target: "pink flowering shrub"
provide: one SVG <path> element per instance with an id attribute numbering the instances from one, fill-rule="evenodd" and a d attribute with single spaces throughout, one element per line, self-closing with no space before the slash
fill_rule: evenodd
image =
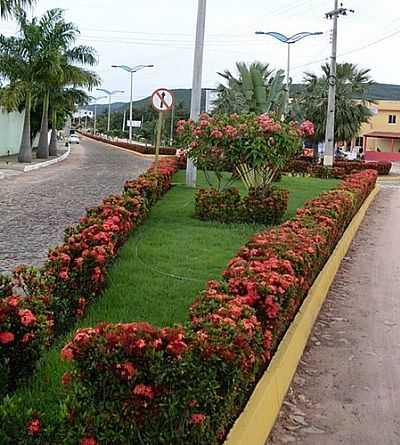
<path id="1" fill-rule="evenodd" d="M 297 211 L 296 217 L 280 226 L 254 235 L 229 263 L 222 280 L 209 282 L 205 291 L 195 300 L 189 311 L 189 320 L 184 326 L 161 329 L 142 323 L 112 325 L 106 324 L 78 331 L 72 341 L 63 348 L 60 356 L 73 364 L 73 372 L 63 378 L 68 394 L 65 419 L 61 434 L 65 443 L 89 443 L 98 445 L 136 443 L 138 436 L 143 444 L 213 445 L 222 444 L 234 420 L 238 417 L 262 372 L 268 365 L 279 343 L 296 314 L 316 277 L 323 267 L 352 218 L 375 186 L 377 173 L 370 170 L 347 176 L 336 189 L 322 194 Z"/>
<path id="2" fill-rule="evenodd" d="M 243 163 L 251 170 L 256 171 L 261 179 L 260 185 L 267 188 L 273 175 L 269 175 L 270 169 L 275 173 L 280 169 L 302 149 L 302 139 L 314 134 L 314 125 L 308 121 L 299 124 L 293 121 L 288 123 L 278 121 L 274 116 L 266 114 L 258 116 L 252 114 L 236 115 L 238 114 L 210 116 L 202 114 L 198 123 L 190 121 L 178 121 L 177 126 L 178 141 L 188 156 L 193 159 L 199 168 L 213 171 L 217 178 L 219 190 L 223 185 L 223 171 L 238 170 Z"/>
<path id="3" fill-rule="evenodd" d="M 196 215 L 204 219 L 226 222 L 259 222 L 267 225 L 278 223 L 286 210 L 287 201 L 286 192 L 281 193 L 271 190 L 271 183 L 279 177 L 279 172 L 302 148 L 302 139 L 314 134 L 314 125 L 308 121 L 299 124 L 295 122 L 280 122 L 274 116 L 266 114 L 258 116 L 253 114 L 245 115 L 219 115 L 211 117 L 204 113 L 197 124 L 190 121 L 178 121 L 177 128 L 180 143 L 199 168 L 203 169 L 207 180 L 212 186 L 210 171 L 216 176 L 216 188 L 209 192 L 205 190 L 199 191 L 196 200 Z M 232 212 L 230 201 L 225 205 L 224 200 L 227 188 L 233 179 L 227 172 L 232 172 L 242 180 L 248 190 L 248 196 L 241 201 L 236 212 Z M 229 193 L 234 196 L 236 192 L 230 189 Z M 211 202 L 206 202 L 209 196 Z M 220 206 L 217 210 L 217 200 Z"/>

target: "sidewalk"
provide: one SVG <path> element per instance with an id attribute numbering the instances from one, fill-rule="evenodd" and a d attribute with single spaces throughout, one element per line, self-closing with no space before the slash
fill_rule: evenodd
<path id="1" fill-rule="evenodd" d="M 399 228 L 400 214 L 400 187 L 384 187 L 368 214 L 336 278 L 312 335 L 292 386 L 284 404 L 280 417 L 267 444 L 278 445 L 290 443 L 301 445 L 400 445 L 400 439 L 400 371 L 400 232 Z"/>
<path id="2" fill-rule="evenodd" d="M 15 176 L 34 170 L 46 167 L 62 161 L 68 157 L 70 153 L 70 148 L 66 148 L 59 145 L 58 156 L 51 156 L 47 159 L 37 159 L 35 151 L 33 154 L 33 158 L 31 163 L 22 163 L 18 162 L 18 155 L 4 156 L 0 157 L 0 180 Z"/>

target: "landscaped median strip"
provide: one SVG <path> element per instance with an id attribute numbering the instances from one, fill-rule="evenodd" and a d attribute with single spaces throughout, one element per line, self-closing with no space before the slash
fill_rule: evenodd
<path id="1" fill-rule="evenodd" d="M 64 349 L 63 356 L 74 363 L 75 371 L 64 379 L 69 396 L 64 428 L 57 435 L 61 443 L 82 444 L 134 443 L 215 444 L 223 441 L 229 428 L 240 413 L 260 373 L 268 362 L 310 287 L 344 230 L 375 184 L 376 174 L 371 172 L 352 175 L 335 190 L 322 195 L 298 211 L 298 216 L 280 227 L 262 232 L 254 237 L 231 262 L 222 282 L 211 282 L 206 291 L 196 301 L 190 310 L 191 322 L 179 328 L 157 329 L 143 323 L 113 326 L 107 325 L 81 330 Z M 24 434 L 24 426 L 16 430 L 10 417 L 2 426 L 15 429 L 24 444 L 47 441 L 41 434 L 40 415 L 33 413 L 28 425 L 28 435 Z M 66 279 L 62 266 L 66 260 L 63 250 L 57 252 L 56 271 Z M 109 198 L 103 207 L 87 216 L 95 219 L 116 200 Z M 68 232 L 67 238 L 74 243 L 73 232 Z M 83 220 L 80 227 L 86 228 L 90 221 Z M 102 253 L 96 251 L 96 258 L 101 260 Z M 28 326 L 32 320 L 25 314 Z M 3 443 L 16 443 L 9 439 Z"/>
<path id="2" fill-rule="evenodd" d="M 256 234 L 230 263 L 224 274 L 225 280 L 210 282 L 205 292 L 197 298 L 190 310 L 190 322 L 180 327 L 160 329 L 144 323 L 135 323 L 114 325 L 102 324 L 96 327 L 79 330 L 71 342 L 64 347 L 62 356 L 74 364 L 74 371 L 69 374 L 67 412 L 74 414 L 66 422 L 65 436 L 73 443 L 85 439 L 92 444 L 121 443 L 170 444 L 219 444 L 224 440 L 230 427 L 239 415 L 261 373 L 269 363 L 280 341 L 297 313 L 313 283 L 332 253 L 347 227 L 375 186 L 377 173 L 370 171 L 351 175 L 335 189 L 308 203 L 305 208 L 298 210 L 297 217 L 276 228 Z"/>
<path id="3" fill-rule="evenodd" d="M 371 193 L 355 216 L 343 235 L 332 254 L 310 289 L 302 306 L 284 337 L 267 370 L 257 385 L 245 408 L 228 435 L 225 445 L 264 445 L 274 425 L 291 382 L 301 358 L 310 334 L 336 274 L 369 208 L 379 192 L 378 185 Z"/>

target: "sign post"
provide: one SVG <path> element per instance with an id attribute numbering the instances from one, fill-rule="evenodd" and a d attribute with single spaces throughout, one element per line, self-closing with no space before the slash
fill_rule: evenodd
<path id="1" fill-rule="evenodd" d="M 159 112 L 159 117 L 157 127 L 156 143 L 155 152 L 155 172 L 158 173 L 159 161 L 159 154 L 161 142 L 161 136 L 163 123 L 164 113 L 170 111 L 174 107 L 175 103 L 175 95 L 170 91 L 164 88 L 160 88 L 153 93 L 151 99 L 153 108 Z"/>

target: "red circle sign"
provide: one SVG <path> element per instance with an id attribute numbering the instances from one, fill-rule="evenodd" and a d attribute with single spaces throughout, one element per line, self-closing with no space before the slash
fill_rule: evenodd
<path id="1" fill-rule="evenodd" d="M 152 95 L 151 98 L 152 105 L 154 109 L 160 112 L 165 112 L 169 111 L 174 107 L 175 103 L 175 97 L 174 93 L 169 90 L 164 88 L 157 89 Z"/>

